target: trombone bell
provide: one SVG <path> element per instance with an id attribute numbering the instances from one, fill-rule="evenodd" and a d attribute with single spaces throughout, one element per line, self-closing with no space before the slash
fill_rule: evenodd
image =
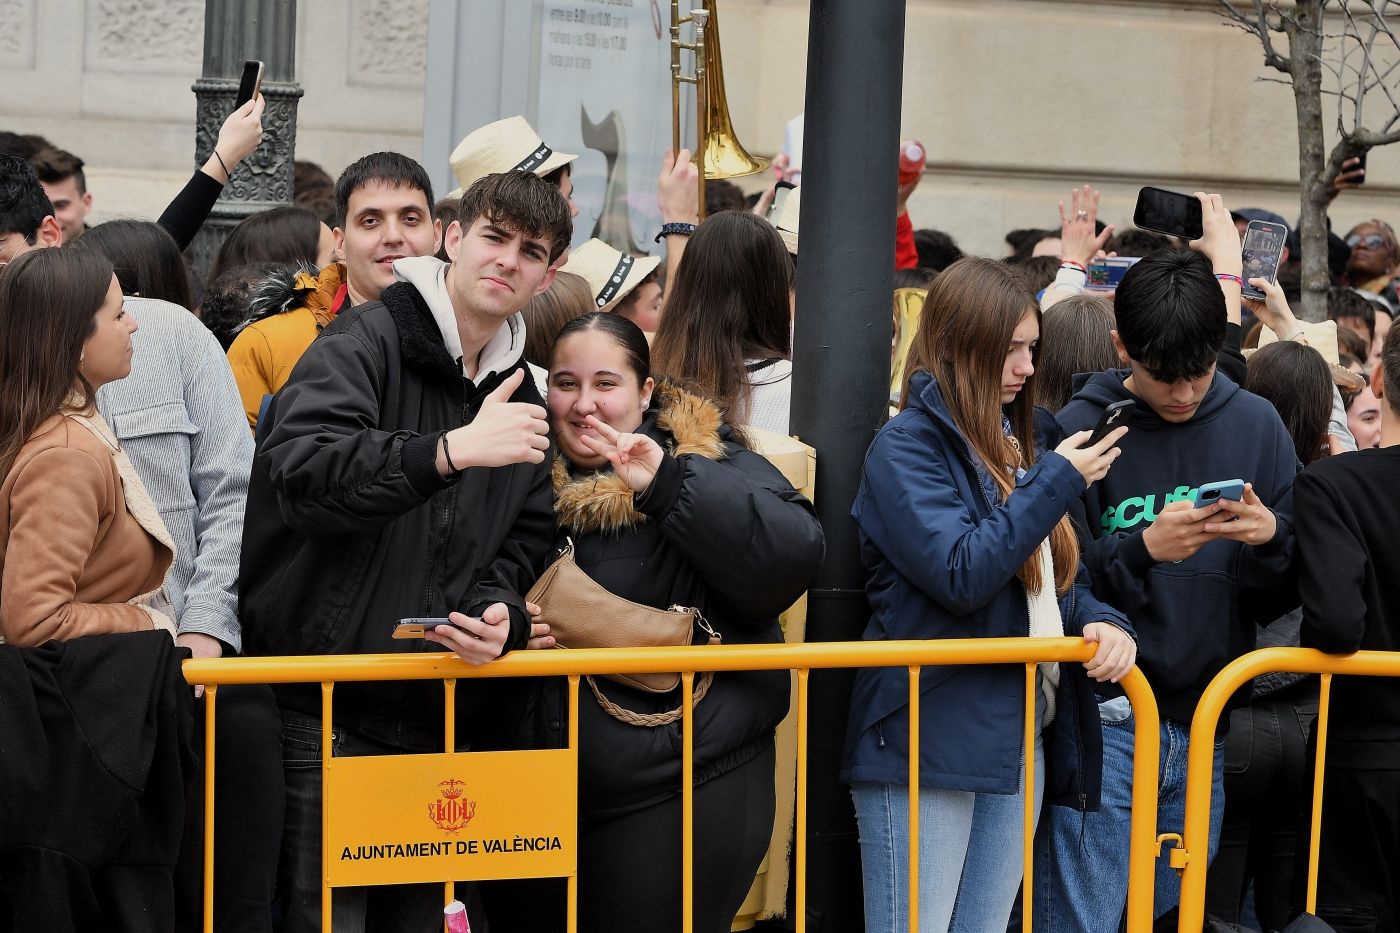
<path id="1" fill-rule="evenodd" d="M 681 120 L 679 87 L 681 83 L 691 83 L 697 87 L 696 115 L 698 144 L 693 160 L 699 169 L 699 211 L 704 216 L 703 189 L 705 179 L 722 179 L 755 174 L 767 168 L 770 160 L 750 155 L 734 134 L 725 92 L 715 0 L 703 0 L 703 7 L 684 17 L 680 15 L 679 0 L 671 0 L 671 56 L 673 148 L 679 149 Z M 680 54 L 682 48 L 696 52 L 696 64 L 694 77 L 681 75 Z M 693 21 L 697 28 L 695 44 L 680 41 L 680 24 Z"/>
<path id="2" fill-rule="evenodd" d="M 716 0 L 704 0 L 704 6 L 709 12 L 709 21 L 705 31 L 704 61 L 709 88 L 707 93 L 704 143 L 695 160 L 706 178 L 719 179 L 745 176 L 761 172 L 769 166 L 770 160 L 750 155 L 734 134 L 728 106 L 723 75 L 719 28 L 717 19 Z"/>

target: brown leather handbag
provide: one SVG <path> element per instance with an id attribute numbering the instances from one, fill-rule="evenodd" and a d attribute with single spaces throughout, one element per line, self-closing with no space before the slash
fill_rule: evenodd
<path id="1" fill-rule="evenodd" d="M 677 606 L 662 610 L 636 603 L 609 592 L 580 569 L 573 558 L 573 541 L 569 540 L 554 563 L 542 574 L 525 598 L 541 607 L 540 621 L 549 625 L 557 647 L 565 648 L 686 646 L 692 643 L 696 624 L 709 635 L 709 644 L 719 644 L 720 636 L 696 609 Z M 637 714 L 605 698 L 590 676 L 586 680 L 603 709 L 622 721 L 645 726 L 662 725 L 680 719 L 681 709 L 657 714 Z M 668 693 L 680 684 L 680 673 L 606 674 L 602 675 L 631 687 L 651 693 Z M 708 691 L 713 674 L 707 671 L 696 678 L 695 703 Z"/>

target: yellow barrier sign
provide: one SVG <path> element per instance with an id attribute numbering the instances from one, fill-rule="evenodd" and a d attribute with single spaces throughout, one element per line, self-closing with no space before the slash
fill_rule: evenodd
<path id="1" fill-rule="evenodd" d="M 333 758 L 326 769 L 325 804 L 329 813 L 325 853 L 329 883 L 334 887 L 467 880 L 569 876 L 575 872 L 577 859 L 577 752 L 556 750 Z"/>

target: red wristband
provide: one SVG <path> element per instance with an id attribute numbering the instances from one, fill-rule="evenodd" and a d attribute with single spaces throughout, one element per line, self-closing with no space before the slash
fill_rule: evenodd
<path id="1" fill-rule="evenodd" d="M 1071 268 L 1079 272 L 1087 274 L 1087 270 L 1084 265 L 1072 260 L 1062 260 L 1060 263 L 1060 268 Z"/>
<path id="2" fill-rule="evenodd" d="M 1244 287 L 1244 281 L 1242 277 L 1238 275 L 1227 273 L 1216 273 L 1215 276 L 1219 281 L 1232 281 L 1242 288 Z"/>

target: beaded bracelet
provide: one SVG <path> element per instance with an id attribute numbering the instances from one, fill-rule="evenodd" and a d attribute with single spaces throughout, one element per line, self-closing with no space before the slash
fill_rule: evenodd
<path id="1" fill-rule="evenodd" d="M 695 224 L 680 222 L 671 222 L 663 224 L 654 241 L 659 243 L 665 237 L 674 235 L 689 236 L 695 232 L 696 228 Z"/>
<path id="2" fill-rule="evenodd" d="M 1233 282 L 1242 288 L 1245 284 L 1243 278 L 1238 275 L 1227 273 L 1216 273 L 1215 278 L 1220 281 L 1229 281 Z"/>

